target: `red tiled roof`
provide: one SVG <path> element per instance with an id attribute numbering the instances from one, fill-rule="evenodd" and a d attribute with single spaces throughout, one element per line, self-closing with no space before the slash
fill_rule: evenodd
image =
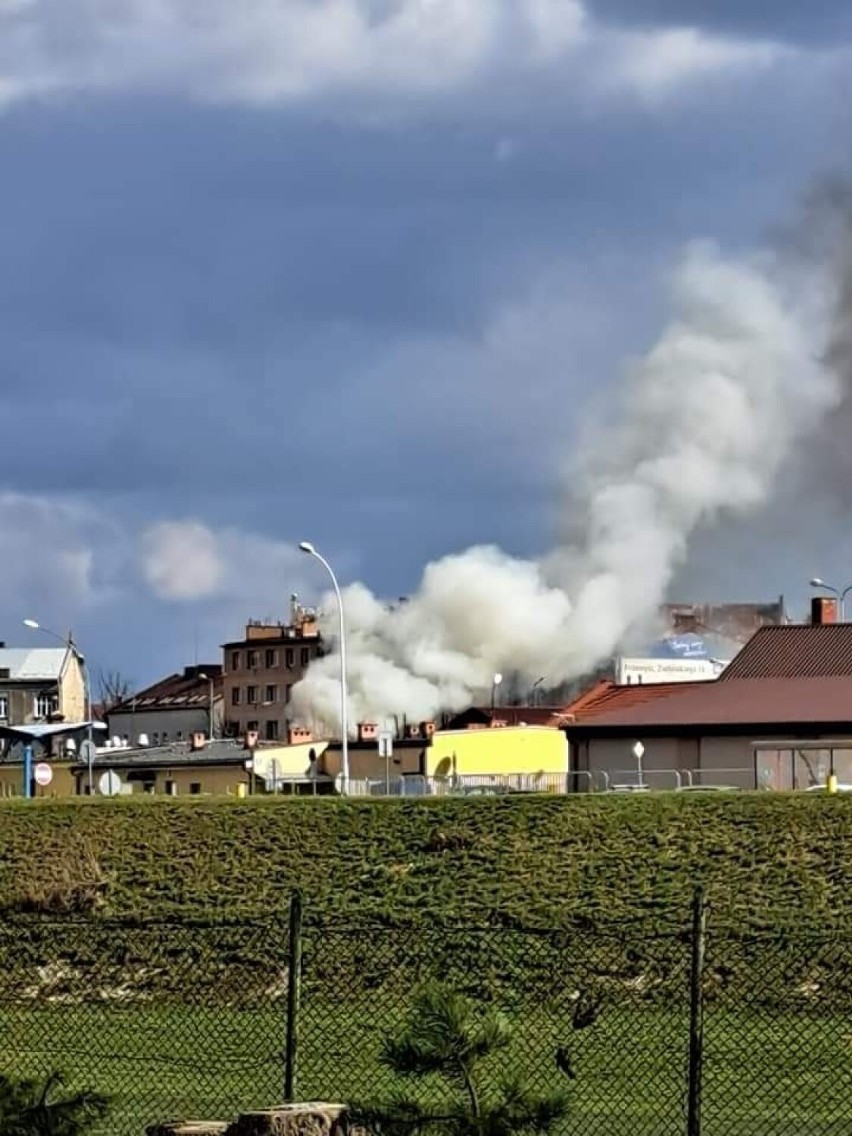
<path id="1" fill-rule="evenodd" d="M 626 685 L 619 685 L 610 680 L 602 680 L 565 707 L 559 716 L 563 721 L 567 720 L 586 721 L 615 710 L 624 710 L 658 700 L 672 695 L 676 695 L 693 686 L 704 686 L 706 682 L 678 682 Z"/>
<path id="2" fill-rule="evenodd" d="M 669 691 L 660 697 L 631 705 L 626 698 L 613 700 L 614 708 L 579 719 L 574 729 L 601 731 L 611 728 L 641 728 L 740 726 L 747 728 L 795 725 L 799 724 L 852 727 L 852 675 L 827 677 L 800 677 L 748 678 L 676 684 L 669 684 Z"/>
<path id="3" fill-rule="evenodd" d="M 812 677 L 852 676 L 852 624 L 839 623 L 835 624 L 765 626 L 759 629 L 731 662 L 720 678 L 719 682 L 729 682 L 747 678 Z"/>

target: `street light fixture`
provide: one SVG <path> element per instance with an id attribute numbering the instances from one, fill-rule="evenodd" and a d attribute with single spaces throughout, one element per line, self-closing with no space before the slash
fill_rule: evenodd
<path id="1" fill-rule="evenodd" d="M 214 680 L 205 673 L 200 673 L 197 677 L 201 680 L 206 680 L 209 684 L 209 735 L 211 743 L 214 739 Z"/>
<path id="2" fill-rule="evenodd" d="M 27 628 L 48 635 L 63 644 L 74 656 L 78 660 L 83 674 L 87 724 L 88 789 L 89 795 L 93 796 L 93 764 L 94 750 L 90 677 L 88 668 L 85 658 L 76 646 L 71 635 L 63 636 L 41 625 L 36 619 L 26 618 L 23 623 Z"/>
<path id="3" fill-rule="evenodd" d="M 342 595 L 334 571 L 329 563 L 310 541 L 301 541 L 298 546 L 301 551 L 317 559 L 322 565 L 330 577 L 337 601 L 339 618 L 340 685 L 341 689 L 341 730 L 343 794 L 348 796 L 349 788 L 348 716 L 348 701 L 346 663 L 345 621 Z"/>
<path id="4" fill-rule="evenodd" d="M 637 765 L 638 783 L 639 789 L 644 788 L 643 766 L 642 761 L 645 751 L 644 745 L 641 741 L 637 740 L 632 747 L 632 752 L 636 760 Z"/>
<path id="5" fill-rule="evenodd" d="M 497 689 L 503 681 L 503 677 L 500 672 L 493 674 L 491 696 L 491 710 L 494 710 L 496 703 Z"/>
<path id="6" fill-rule="evenodd" d="M 540 676 L 534 683 L 530 691 L 530 704 L 534 706 L 537 704 L 538 694 L 538 690 L 545 680 L 545 676 Z"/>
<path id="7" fill-rule="evenodd" d="M 818 577 L 814 577 L 809 581 L 812 588 L 828 591 L 837 596 L 839 601 L 839 606 L 840 620 L 845 623 L 845 602 L 846 596 L 852 593 L 852 585 L 847 586 L 842 591 Z"/>

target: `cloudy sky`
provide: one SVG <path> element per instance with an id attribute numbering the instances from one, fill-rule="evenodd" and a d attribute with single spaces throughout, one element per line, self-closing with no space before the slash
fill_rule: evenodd
<path id="1" fill-rule="evenodd" d="M 528 556 L 548 549 L 561 519 L 562 474 L 582 426 L 664 321 L 666 276 L 684 241 L 709 236 L 734 253 L 770 241 L 815 181 L 848 168 L 848 109 L 852 95 L 852 9 L 842 0 L 356 0 L 0 0 L 0 391 L 5 443 L 0 451 L 0 617 L 6 642 L 33 641 L 19 623 L 25 615 L 76 633 L 94 668 L 120 668 L 139 684 L 217 650 L 248 618 L 283 614 L 292 589 L 310 598 L 325 584 L 294 542 L 309 537 L 352 579 L 392 597 L 411 590 L 428 559 L 482 540 Z M 705 542 L 681 586 L 712 598 L 758 599 L 784 590 L 801 606 L 803 572 L 843 573 L 846 550 L 807 523 L 809 552 L 767 557 L 757 574 L 737 555 L 713 560 Z"/>

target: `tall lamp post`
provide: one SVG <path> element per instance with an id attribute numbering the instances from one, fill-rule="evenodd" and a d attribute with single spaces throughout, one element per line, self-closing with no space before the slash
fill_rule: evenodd
<path id="1" fill-rule="evenodd" d="M 498 672 L 493 675 L 491 693 L 491 710 L 495 710 L 498 688 L 503 680 L 502 674 Z"/>
<path id="2" fill-rule="evenodd" d="M 88 756 L 88 795 L 93 796 L 93 759 L 94 749 L 92 715 L 91 690 L 89 671 L 85 658 L 76 646 L 71 635 L 63 636 L 41 625 L 36 620 L 28 618 L 23 620 L 23 625 L 32 630 L 39 631 L 55 639 L 64 645 L 74 656 L 80 664 L 83 676 L 87 723 Z"/>
<path id="3" fill-rule="evenodd" d="M 348 712 L 348 702 L 346 660 L 345 622 L 343 600 L 337 579 L 331 565 L 317 550 L 313 544 L 307 541 L 301 541 L 298 546 L 301 551 L 317 559 L 323 566 L 330 577 L 337 601 L 339 618 L 340 685 L 341 689 L 341 734 L 343 790 L 344 796 L 349 794 Z"/>
<path id="4" fill-rule="evenodd" d="M 839 610 L 841 622 L 845 622 L 845 604 L 846 596 L 852 592 L 852 585 L 848 586 L 841 591 L 841 590 L 827 583 L 817 576 L 810 580 L 810 584 L 812 588 L 824 590 L 832 593 L 838 597 L 839 601 Z"/>
<path id="5" fill-rule="evenodd" d="M 215 723 L 214 712 L 214 680 L 205 673 L 200 673 L 197 677 L 202 680 L 206 680 L 209 684 L 209 737 L 212 742 L 214 738 L 214 727 Z"/>

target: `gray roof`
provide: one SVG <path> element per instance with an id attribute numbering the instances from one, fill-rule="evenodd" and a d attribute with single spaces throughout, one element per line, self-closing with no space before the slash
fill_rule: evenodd
<path id="1" fill-rule="evenodd" d="M 93 762 L 95 768 L 138 768 L 242 763 L 251 756 L 251 752 L 245 749 L 241 743 L 223 739 L 205 745 L 202 749 L 194 750 L 186 743 L 138 748 L 117 748 L 98 752 Z"/>
<path id="2" fill-rule="evenodd" d="M 68 652 L 66 647 L 48 648 L 0 648 L 0 669 L 9 670 L 9 681 L 56 681 L 61 677 Z"/>

